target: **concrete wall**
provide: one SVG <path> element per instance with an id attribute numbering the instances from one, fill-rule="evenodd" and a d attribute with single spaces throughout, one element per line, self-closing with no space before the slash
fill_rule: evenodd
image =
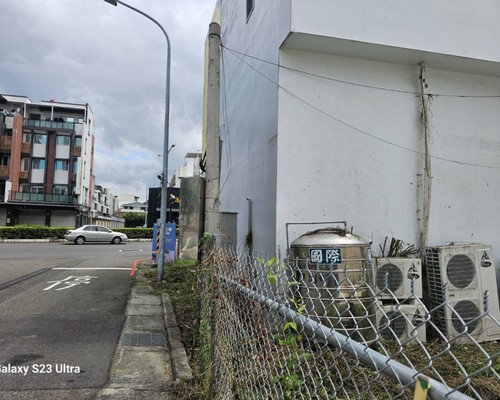
<path id="1" fill-rule="evenodd" d="M 500 62 L 500 4 L 495 0 L 483 0 L 479 3 L 463 0 L 423 0 L 416 2 L 406 2 L 398 0 L 359 0 L 355 1 L 335 0 L 290 0 L 292 5 L 292 31 L 327 37 L 331 37 L 343 39 L 425 51 Z"/>
<path id="2" fill-rule="evenodd" d="M 360 84 L 411 92 L 418 92 L 419 68 L 307 53 L 282 51 L 281 62 L 285 66 L 325 77 L 321 78 L 285 69 L 280 76 L 280 105 L 278 142 L 277 243 L 284 247 L 284 228 L 286 222 L 347 220 L 366 239 L 374 242 L 373 249 L 378 253 L 378 246 L 386 236 L 395 237 L 418 245 L 418 212 L 421 207 L 418 186 L 423 160 L 422 149 L 421 99 L 415 95 L 351 85 L 327 79 L 331 78 Z M 431 154 L 441 159 L 432 159 L 432 191 L 429 245 L 440 245 L 450 242 L 470 241 L 493 243 L 497 257 L 500 261 L 500 210 L 493 205 L 500 194 L 500 177 L 499 173 L 500 143 L 495 126 L 500 125 L 499 98 L 436 97 L 430 101 Z M 429 92 L 448 94 L 491 95 L 500 93 L 500 79 L 496 78 L 428 69 L 426 75 Z M 304 230 L 295 230 L 292 238 Z M 457 161 L 476 165 L 460 165 Z"/>
<path id="3" fill-rule="evenodd" d="M 259 232 L 250 247 L 262 250 L 274 251 L 276 213 L 275 212 L 276 190 L 277 105 L 278 88 L 268 80 L 278 82 L 278 48 L 289 29 L 290 20 L 288 2 L 273 0 L 264 2 L 257 2 L 252 14 L 248 20 L 246 16 L 246 1 L 222 2 L 221 27 L 222 42 L 228 49 L 222 49 L 221 72 L 221 111 L 220 132 L 222 143 L 222 151 L 220 210 L 224 212 L 237 212 L 238 241 L 237 246 L 244 246 L 250 230 Z M 229 49 L 255 56 L 272 63 L 261 62 L 233 53 Z M 263 75 L 256 73 L 251 67 L 256 67 Z M 252 210 L 251 221 L 249 222 L 250 201 Z"/>
<path id="4" fill-rule="evenodd" d="M 242 245 L 248 231 L 250 203 L 252 211 L 253 248 L 266 251 L 286 248 L 285 224 L 289 222 L 346 220 L 366 239 L 374 242 L 374 252 L 387 235 L 418 245 L 419 217 L 421 210 L 420 178 L 423 169 L 421 107 L 419 93 L 419 62 L 426 62 L 428 92 L 444 95 L 498 95 L 500 91 L 500 5 L 492 0 L 485 0 L 480 6 L 461 0 L 443 0 L 437 4 L 428 0 L 412 5 L 393 0 L 347 2 L 336 0 L 258 1 L 247 22 L 244 2 L 223 2 L 221 20 L 223 51 L 221 78 L 221 138 L 222 142 L 221 211 L 238 212 L 238 244 Z M 436 157 L 432 161 L 432 191 L 430 211 L 429 245 L 441 245 L 453 240 L 493 243 L 496 259 L 500 261 L 499 229 L 500 213 L 494 206 L 499 191 L 500 143 L 494 128 L 500 125 L 499 98 L 434 96 L 430 102 L 431 154 Z M 292 240 L 305 229 L 291 232 Z M 231 49 L 256 58 L 233 53 Z"/>

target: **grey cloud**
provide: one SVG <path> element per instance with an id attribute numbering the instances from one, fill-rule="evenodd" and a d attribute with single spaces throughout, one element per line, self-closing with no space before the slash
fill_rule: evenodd
<path id="1" fill-rule="evenodd" d="M 0 0 L 0 53 L 0 93 L 19 94 L 25 95 L 36 101 L 52 99 L 68 102 L 88 102 L 95 114 L 96 138 L 95 174 L 97 183 L 111 188 L 115 194 L 141 189 L 142 184 L 132 181 L 138 179 L 152 186 L 158 186 L 157 174 L 161 172 L 161 157 L 156 157 L 163 151 L 163 118 L 165 87 L 166 43 L 160 31 L 152 22 L 124 7 L 114 7 L 101 0 L 52 0 L 45 2 L 38 0 L 19 0 L 15 2 Z M 148 0 L 126 0 L 132 5 L 151 15 L 166 28 L 172 44 L 170 142 L 177 145 L 169 156 L 170 173 L 183 161 L 185 153 L 198 150 L 201 146 L 204 43 L 215 2 L 204 0 Z"/>

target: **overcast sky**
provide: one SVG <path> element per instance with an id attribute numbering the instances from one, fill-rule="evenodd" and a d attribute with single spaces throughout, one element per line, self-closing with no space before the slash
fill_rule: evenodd
<path id="1" fill-rule="evenodd" d="M 115 7 L 102 0 L 0 0 L 0 94 L 26 95 L 34 102 L 53 99 L 62 102 L 89 104 L 94 113 L 96 142 L 94 169 L 97 184 L 111 189 L 114 194 L 137 194 L 143 202 L 146 196 L 146 186 L 156 187 L 160 185 L 157 176 L 162 170 L 163 135 L 166 63 L 166 40 L 160 29 L 145 17 L 121 5 Z M 170 143 L 176 145 L 169 154 L 169 175 L 182 163 L 187 152 L 196 152 L 201 146 L 204 45 L 216 0 L 126 0 L 125 2 L 148 14 L 159 22 L 168 33 L 172 47 L 171 64 Z"/>

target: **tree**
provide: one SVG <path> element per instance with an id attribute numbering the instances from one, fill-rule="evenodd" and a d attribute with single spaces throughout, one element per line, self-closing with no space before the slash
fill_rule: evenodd
<path id="1" fill-rule="evenodd" d="M 129 212 L 124 214 L 123 217 L 125 220 L 125 227 L 129 228 L 142 227 L 144 226 L 145 220 L 145 214 L 139 213 L 133 213 Z"/>

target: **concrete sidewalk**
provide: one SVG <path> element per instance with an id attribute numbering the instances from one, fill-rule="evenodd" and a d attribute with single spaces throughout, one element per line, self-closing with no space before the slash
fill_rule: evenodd
<path id="1" fill-rule="evenodd" d="M 169 388 L 181 379 L 188 379 L 192 377 L 191 371 L 171 303 L 168 295 L 157 296 L 151 293 L 146 279 L 143 275 L 150 267 L 137 270 L 137 283 L 131 290 L 126 311 L 126 318 L 118 344 L 112 362 L 108 384 L 97 395 L 96 400 L 141 400 L 174 399 L 169 393 Z"/>

